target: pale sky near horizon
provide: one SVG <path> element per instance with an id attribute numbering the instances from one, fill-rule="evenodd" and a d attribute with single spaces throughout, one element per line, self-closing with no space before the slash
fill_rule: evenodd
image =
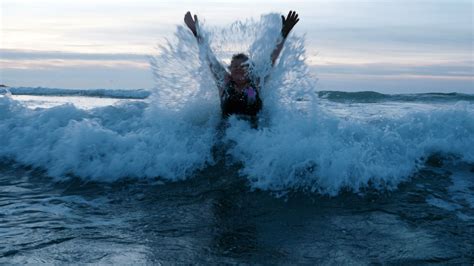
<path id="1" fill-rule="evenodd" d="M 255 18 L 270 12 L 286 13 L 291 9 L 298 11 L 301 19 L 294 30 L 295 34 L 306 34 L 307 62 L 318 78 L 317 90 L 337 90 L 354 91 L 369 90 L 393 93 L 428 92 L 455 92 L 474 93 L 474 65 L 473 0 L 391 0 L 367 1 L 345 0 L 297 1 L 244 0 L 236 1 L 215 0 L 197 1 L 100 0 L 65 1 L 57 0 L 1 0 L 0 65 L 0 83 L 11 86 L 34 86 L 68 88 L 103 88 L 124 89 L 149 88 L 153 86 L 153 80 L 146 55 L 157 54 L 156 45 L 163 42 L 165 37 L 171 37 L 177 25 L 183 25 L 183 15 L 189 9 L 206 20 L 206 24 L 213 26 L 226 25 L 238 19 Z"/>

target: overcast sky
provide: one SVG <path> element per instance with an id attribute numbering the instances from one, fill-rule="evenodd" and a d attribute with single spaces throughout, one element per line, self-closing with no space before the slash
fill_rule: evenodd
<path id="1" fill-rule="evenodd" d="M 206 19 L 206 24 L 212 26 L 226 25 L 238 19 L 255 18 L 270 12 L 287 13 L 290 8 L 299 12 L 301 20 L 295 28 L 295 34 L 306 34 L 308 63 L 318 78 L 318 90 L 345 90 L 350 91 L 371 90 L 394 93 L 421 92 L 461 92 L 474 93 L 474 65 L 473 0 L 383 0 L 361 1 L 343 0 L 299 1 L 251 0 L 228 1 L 220 0 L 209 1 L 87 0 L 1 0 L 0 71 L 0 83 L 12 86 L 34 86 L 72 88 L 149 88 L 154 85 L 146 55 L 157 53 L 156 45 L 172 35 L 178 25 L 182 25 L 184 13 L 189 9 Z"/>

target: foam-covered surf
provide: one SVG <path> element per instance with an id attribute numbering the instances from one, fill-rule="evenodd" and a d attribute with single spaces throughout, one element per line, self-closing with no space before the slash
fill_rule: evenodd
<path id="1" fill-rule="evenodd" d="M 472 102 L 464 100 L 450 105 L 432 103 L 428 109 L 417 109 L 394 116 L 384 116 L 383 112 L 369 113 L 363 119 L 349 114 L 353 110 L 381 110 L 379 103 L 356 106 L 342 102 L 349 115 L 339 115 L 331 112 L 331 105 L 318 98 L 316 81 L 309 74 L 305 63 L 304 38 L 294 35 L 290 36 L 274 69 L 268 69 L 269 55 L 276 41 L 281 21 L 279 15 L 267 15 L 256 21 L 250 20 L 237 22 L 223 29 L 201 27 L 208 44 L 199 48 L 191 33 L 183 27 L 177 27 L 176 38 L 160 48 L 158 55 L 151 57 L 151 64 L 157 84 L 145 102 L 123 102 L 116 105 L 84 110 L 70 104 L 47 108 L 32 109 L 6 95 L 0 98 L 0 157 L 46 170 L 49 175 L 60 181 L 75 176 L 88 180 L 113 181 L 125 178 L 151 179 L 156 178 L 172 181 L 192 178 L 196 172 L 216 163 L 221 158 L 215 158 L 212 151 L 216 143 L 224 143 L 231 162 L 241 163 L 240 174 L 249 181 L 251 188 L 282 192 L 298 190 L 334 195 L 343 190 L 359 191 L 364 188 L 393 189 L 411 177 L 432 153 L 451 154 L 464 161 L 474 162 L 474 128 L 474 109 Z M 212 48 L 220 60 L 226 62 L 234 52 L 247 52 L 254 63 L 254 74 L 264 77 L 270 73 L 270 78 L 262 85 L 264 108 L 260 116 L 258 129 L 252 129 L 248 123 L 233 116 L 224 132 L 219 133 L 217 129 L 221 119 L 216 84 L 202 56 Z"/>
<path id="2" fill-rule="evenodd" d="M 474 162 L 474 152 L 468 148 L 474 145 L 474 111 L 471 103 L 460 103 L 448 108 L 410 113 L 399 118 L 374 117 L 368 121 L 337 117 L 322 110 L 316 113 L 305 115 L 293 113 L 276 117 L 270 127 L 252 131 L 243 121 L 232 120 L 233 126 L 229 128 L 227 137 L 236 143 L 231 152 L 233 156 L 244 163 L 241 173 L 247 176 L 253 187 L 276 191 L 287 191 L 288 188 L 313 191 L 334 195 L 344 188 L 357 191 L 368 186 L 379 188 L 395 188 L 401 182 L 405 181 L 421 167 L 430 155 L 440 153 L 445 155 L 453 154 L 468 162 Z"/>
<path id="3" fill-rule="evenodd" d="M 136 102 L 99 108 L 88 111 L 76 108 L 73 104 L 68 104 L 46 109 L 38 109 L 32 110 L 7 97 L 1 97 L 0 102 L 0 133 L 3 137 L 0 141 L 0 155 L 5 158 L 10 158 L 20 163 L 45 169 L 49 175 L 61 179 L 73 176 L 102 181 L 112 181 L 122 178 L 143 178 L 160 177 L 170 180 L 179 180 L 190 176 L 194 170 L 204 167 L 205 163 L 210 160 L 210 147 L 213 134 L 211 125 L 197 125 L 174 119 L 171 115 L 154 118 L 148 118 L 145 113 L 146 103 Z"/>

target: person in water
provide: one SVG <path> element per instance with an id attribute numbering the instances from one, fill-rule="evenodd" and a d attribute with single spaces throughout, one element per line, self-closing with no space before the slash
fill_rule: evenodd
<path id="1" fill-rule="evenodd" d="M 258 79 L 255 79 L 249 72 L 249 57 L 245 54 L 241 53 L 233 55 L 230 65 L 228 68 L 229 72 L 222 65 L 211 52 L 207 54 L 209 66 L 218 86 L 222 113 L 224 119 L 232 114 L 249 116 L 254 119 L 262 108 L 262 101 L 260 97 L 260 85 Z M 271 55 L 272 66 L 274 65 L 282 49 L 287 36 L 299 20 L 298 15 L 295 11 L 290 11 L 286 18 L 282 15 L 282 21 L 281 38 Z M 189 11 L 185 14 L 184 21 L 187 26 L 192 32 L 200 45 L 203 41 L 198 31 L 198 18 L 194 14 L 194 19 Z"/>

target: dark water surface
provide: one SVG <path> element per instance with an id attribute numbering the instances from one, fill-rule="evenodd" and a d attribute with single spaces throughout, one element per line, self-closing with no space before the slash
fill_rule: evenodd
<path id="1" fill-rule="evenodd" d="M 474 262 L 474 211 L 469 204 L 474 186 L 462 190 L 471 195 L 452 194 L 452 172 L 445 167 L 428 166 L 417 173 L 410 182 L 401 185 L 398 190 L 390 192 L 368 191 L 363 195 L 347 192 L 333 198 L 297 192 L 279 199 L 268 192 L 250 190 L 244 178 L 238 176 L 238 167 L 220 164 L 210 167 L 188 180 L 174 183 L 144 182 L 133 180 L 111 183 L 85 182 L 79 179 L 56 183 L 40 171 L 5 163 L 0 166 L 0 263 L 129 263 L 140 262 L 163 263 L 305 263 L 331 264 L 404 263 L 460 263 L 469 265 Z M 459 164 L 454 166 L 457 174 L 472 180 L 473 166 Z M 426 202 L 437 202 L 441 207 Z M 441 206 L 443 202 L 452 204 Z"/>

